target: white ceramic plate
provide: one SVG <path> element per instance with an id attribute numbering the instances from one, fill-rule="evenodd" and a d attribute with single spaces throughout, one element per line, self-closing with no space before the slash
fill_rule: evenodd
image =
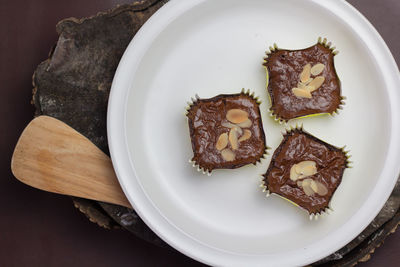
<path id="1" fill-rule="evenodd" d="M 113 82 L 108 113 L 108 136 L 113 163 L 122 187 L 132 205 L 149 227 L 168 243 L 185 254 L 207 264 L 233 266 L 272 265 L 306 265 L 329 255 L 350 241 L 368 225 L 386 201 L 396 181 L 400 165 L 400 104 L 400 85 L 398 69 L 385 43 L 364 17 L 344 1 L 332 0 L 325 1 L 299 0 L 172 0 L 151 17 L 136 35 L 128 47 L 120 63 Z M 272 147 L 271 154 L 281 141 L 283 126 L 276 123 L 268 116 L 269 103 L 265 86 L 265 71 L 261 66 L 266 48 L 276 42 L 280 48 L 299 49 L 315 44 L 318 36 L 326 37 L 341 51 L 335 58 L 336 69 L 342 82 L 342 94 L 348 98 L 343 111 L 336 117 L 327 116 L 295 120 L 290 124 L 303 123 L 306 130 L 324 140 L 337 146 L 348 146 L 355 168 L 345 170 L 343 181 L 332 199 L 333 214 L 316 221 L 309 221 L 306 212 L 275 196 L 266 199 L 259 186 L 261 176 L 267 169 L 271 156 L 256 166 L 251 165 L 234 170 L 216 170 L 210 178 L 196 171 L 188 161 L 192 156 L 188 127 L 184 112 L 187 101 L 197 93 L 203 99 L 223 93 L 237 93 L 243 88 L 250 88 L 264 102 L 260 105 L 268 146 Z"/>

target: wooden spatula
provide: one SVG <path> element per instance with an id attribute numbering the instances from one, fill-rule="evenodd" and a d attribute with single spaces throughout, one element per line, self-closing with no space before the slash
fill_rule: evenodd
<path id="1" fill-rule="evenodd" d="M 30 122 L 23 132 L 19 139 L 13 154 L 11 164 L 11 168 L 15 177 L 22 182 L 33 187 L 47 191 L 106 202 L 120 205 L 132 208 L 121 189 L 114 171 L 110 158 L 85 137 L 64 123 L 56 119 L 46 116 L 39 116 Z"/>

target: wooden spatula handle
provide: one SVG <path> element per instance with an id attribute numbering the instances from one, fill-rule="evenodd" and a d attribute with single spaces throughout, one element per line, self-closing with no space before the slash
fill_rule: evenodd
<path id="1" fill-rule="evenodd" d="M 119 184 L 112 165 L 110 158 L 85 137 L 64 123 L 56 119 L 46 116 L 39 116 L 30 122 L 23 132 L 17 144 L 12 158 L 11 167 L 13 173 L 17 179 L 26 184 L 47 191 L 68 195 L 96 200 L 120 205 L 132 208 L 129 202 L 126 198 Z"/>

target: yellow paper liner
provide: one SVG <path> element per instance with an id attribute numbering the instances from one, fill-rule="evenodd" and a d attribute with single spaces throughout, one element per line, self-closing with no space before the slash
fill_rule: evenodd
<path id="1" fill-rule="evenodd" d="M 262 192 L 266 193 L 266 197 L 268 197 L 273 194 L 274 195 L 278 196 L 283 199 L 307 212 L 308 215 L 310 220 L 318 220 L 319 217 L 323 217 L 330 214 L 333 210 L 334 209 L 330 206 L 334 193 L 332 196 L 326 208 L 317 213 L 309 213 L 308 210 L 307 210 L 291 200 L 288 199 L 281 195 L 277 193 L 271 192 L 270 191 L 265 183 L 265 181 L 266 177 L 262 176 L 260 187 L 262 188 Z M 291 127 L 281 134 L 284 136 L 294 130 L 299 130 L 309 135 L 330 145 L 331 146 L 341 150 L 345 155 L 347 159 L 346 162 L 346 168 L 352 168 L 351 163 L 353 162 L 348 159 L 352 156 L 349 154 L 349 150 L 345 150 L 346 146 L 340 148 L 330 144 L 316 137 L 304 130 L 302 125 L 296 125 L 296 127 Z"/>
<path id="2" fill-rule="evenodd" d="M 207 176 L 211 176 L 213 170 L 208 170 L 203 167 L 193 159 L 189 159 L 189 163 L 195 168 L 197 168 L 197 171 L 207 175 Z M 236 94 L 227 94 L 227 96 L 230 95 L 244 95 L 252 97 L 256 102 L 259 106 L 262 103 L 258 96 L 255 96 L 255 93 L 250 91 L 249 89 L 246 90 L 243 88 L 240 93 Z M 194 104 L 201 99 L 198 95 L 199 94 L 195 94 L 195 98 L 191 97 L 191 101 L 188 101 L 187 104 L 188 104 L 185 108 L 185 114 L 187 121 L 188 119 L 187 115 Z M 254 165 L 256 165 L 259 163 L 268 156 L 268 151 L 270 148 L 265 143 L 265 149 L 264 153 L 256 162 L 252 163 Z M 260 112 L 261 127 L 263 127 L 261 117 L 261 109 Z M 248 165 L 252 164 L 251 163 L 245 165 L 244 166 Z M 264 129 L 261 130 L 264 131 Z M 265 137 L 265 132 L 264 135 Z"/>
<path id="3" fill-rule="evenodd" d="M 269 73 L 268 68 L 264 65 L 267 63 L 268 57 L 271 53 L 273 53 L 278 50 L 280 50 L 275 42 L 272 47 L 271 45 L 268 50 L 266 52 L 266 58 L 265 56 L 263 65 L 265 69 L 266 73 L 266 87 L 268 95 L 269 101 L 271 105 L 270 110 L 269 108 L 270 115 L 274 120 L 280 124 L 287 123 L 290 119 L 287 120 L 285 119 L 280 118 L 278 114 L 276 114 L 272 107 L 272 100 L 270 94 L 268 90 L 269 80 Z M 347 98 L 343 96 L 340 96 L 341 98 L 340 102 L 336 110 L 331 113 L 315 113 L 292 118 L 293 119 L 305 118 L 324 115 L 329 115 L 334 116 L 338 114 L 339 114 L 339 110 L 343 109 L 343 107 L 345 104 L 344 100 Z M 318 37 L 317 45 L 318 44 L 320 44 L 327 48 L 331 50 L 334 56 L 338 54 L 339 52 L 332 44 L 331 42 L 327 42 L 327 39 L 325 38 Z M 334 68 L 336 77 L 339 79 L 335 69 Z M 305 49 L 300 49 L 303 50 Z M 294 51 L 296 50 L 291 50 Z"/>

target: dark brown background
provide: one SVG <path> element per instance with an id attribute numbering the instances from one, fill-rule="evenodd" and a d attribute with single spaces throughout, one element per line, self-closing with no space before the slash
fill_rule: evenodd
<path id="1" fill-rule="evenodd" d="M 0 266 L 147 266 L 180 266 L 185 265 L 195 266 L 199 264 L 177 252 L 166 250 L 147 243 L 122 230 L 105 230 L 88 221 L 83 214 L 74 208 L 69 197 L 44 192 L 26 186 L 14 179 L 10 169 L 10 159 L 19 135 L 27 123 L 32 119 L 33 109 L 30 104 L 31 94 L 31 76 L 37 65 L 46 58 L 50 49 L 57 39 L 55 26 L 58 21 L 67 17 L 85 17 L 110 8 L 120 3 L 128 3 L 132 1 L 93 0 L 47 1 L 13 0 L 9 1 L 1 0 L 0 5 L 0 86 L 0 110 L 2 126 L 0 132 L 1 159 L 0 164 L 0 201 L 1 205 L 0 226 Z M 350 0 L 372 23 L 384 38 L 398 63 L 400 62 L 400 0 Z M 400 230 L 388 237 L 383 247 L 377 249 L 371 260 L 359 266 L 395 266 L 400 259 Z"/>

